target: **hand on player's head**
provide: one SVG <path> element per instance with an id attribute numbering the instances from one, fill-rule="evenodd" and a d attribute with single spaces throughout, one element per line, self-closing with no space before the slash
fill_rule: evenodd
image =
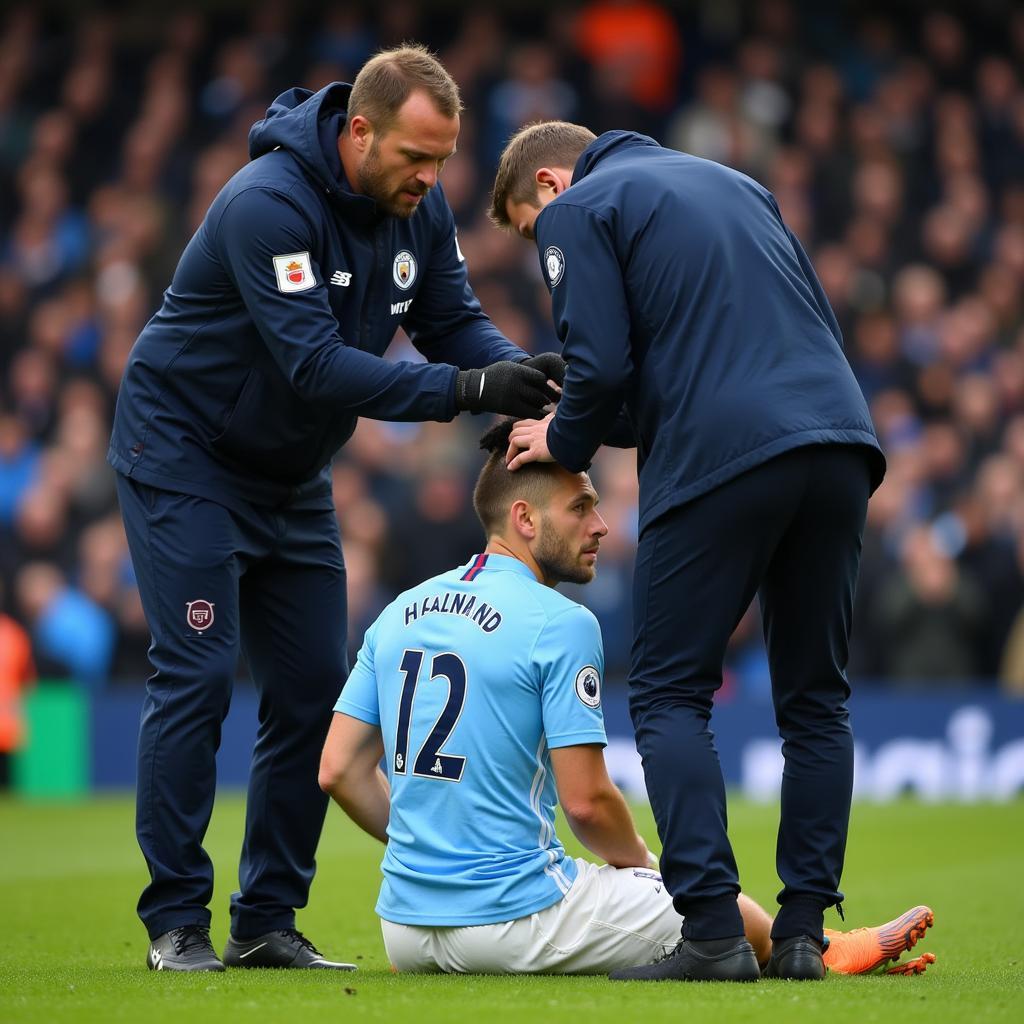
<path id="1" fill-rule="evenodd" d="M 516 421 L 510 434 L 506 458 L 507 468 L 513 472 L 527 464 L 540 462 L 549 463 L 554 462 L 547 445 L 547 431 L 555 413 L 550 413 L 541 420 L 528 419 Z"/>

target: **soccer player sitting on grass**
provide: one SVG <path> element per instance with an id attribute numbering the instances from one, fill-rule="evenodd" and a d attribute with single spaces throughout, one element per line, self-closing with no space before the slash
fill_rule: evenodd
<path id="1" fill-rule="evenodd" d="M 491 453 L 475 487 L 474 504 L 488 538 L 485 552 L 399 596 L 372 625 L 338 703 L 321 759 L 320 784 L 362 829 L 386 844 L 378 911 L 388 958 L 399 972 L 604 973 L 649 961 L 672 950 L 680 937 L 680 919 L 658 873 L 656 859 L 638 833 L 626 802 L 607 774 L 602 749 L 606 742 L 601 706 L 602 642 L 595 616 L 553 589 L 562 581 L 586 583 L 593 579 L 600 540 L 607 532 L 589 476 L 539 461 L 511 474 L 504 465 L 511 421 L 493 427 L 480 444 Z M 889 962 L 913 946 L 934 919 L 928 907 L 917 907 L 882 927 L 832 934 L 824 962 L 839 973 L 864 973 Z M 751 899 L 740 895 L 745 931 L 761 965 L 771 956 L 771 917 Z M 607 865 L 567 856 L 553 828 L 557 802 L 579 840 Z M 927 954 L 892 970 L 917 974 L 935 958 Z"/>

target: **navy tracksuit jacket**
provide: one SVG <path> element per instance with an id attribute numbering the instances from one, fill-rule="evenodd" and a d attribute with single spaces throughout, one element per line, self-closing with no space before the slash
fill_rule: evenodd
<path id="1" fill-rule="evenodd" d="M 146 484 L 218 500 L 330 507 L 329 460 L 352 433 L 358 416 L 398 421 L 449 420 L 455 416 L 455 371 L 526 354 L 503 337 L 482 312 L 469 286 L 451 212 L 440 186 L 431 190 L 412 219 L 386 217 L 370 198 L 351 192 L 344 181 L 337 145 L 350 87 L 336 83 L 312 96 L 300 88 L 283 93 L 250 132 L 250 161 L 223 187 L 185 250 L 158 312 L 144 329 L 130 355 L 117 406 L 109 459 L 116 470 Z M 399 326 L 433 365 L 389 362 L 381 358 Z M 287 280 L 291 263 L 299 280 Z"/>
<path id="2" fill-rule="evenodd" d="M 780 733 L 787 762 L 777 866 L 784 883 L 775 934 L 821 933 L 821 909 L 837 900 L 849 809 L 853 754 L 846 709 L 846 649 L 866 499 L 885 469 L 864 397 L 844 356 L 838 325 L 803 248 L 784 224 L 773 196 L 753 180 L 724 166 L 669 150 L 640 134 L 612 131 L 595 140 L 577 161 L 571 184 L 539 213 L 534 230 L 543 273 L 551 291 L 554 321 L 568 365 L 564 390 L 547 436 L 551 454 L 571 471 L 586 468 L 602 440 L 621 437 L 623 414 L 636 438 L 640 487 L 640 537 L 634 595 L 635 636 L 631 674 L 631 708 L 652 802 L 665 849 L 661 866 L 691 938 L 716 938 L 743 932 L 734 898 L 739 886 L 726 832 L 724 789 L 708 723 L 728 638 L 753 596 L 760 594 Z"/>
<path id="3" fill-rule="evenodd" d="M 384 215 L 371 198 L 350 191 L 336 149 L 350 87 L 336 82 L 314 95 L 297 88 L 282 94 L 250 133 L 251 161 L 225 184 L 183 254 L 159 310 L 143 330 L 129 357 L 117 404 L 109 460 L 118 472 L 122 510 L 153 642 L 154 674 L 149 681 L 140 734 L 137 831 L 152 876 L 138 909 L 152 937 L 183 924 L 208 923 L 213 870 L 201 845 L 214 799 L 214 757 L 242 643 L 260 695 L 260 725 L 251 773 L 240 891 L 232 899 L 232 931 L 240 940 L 294 924 L 294 909 L 305 904 L 327 801 L 316 782 L 319 754 L 335 700 L 347 673 L 344 570 L 331 495 L 329 462 L 363 416 L 392 420 L 448 420 L 453 417 L 456 370 L 527 355 L 504 338 L 483 314 L 469 286 L 451 212 L 440 186 L 433 189 L 408 221 Z M 390 363 L 381 357 L 400 326 L 430 363 Z"/>

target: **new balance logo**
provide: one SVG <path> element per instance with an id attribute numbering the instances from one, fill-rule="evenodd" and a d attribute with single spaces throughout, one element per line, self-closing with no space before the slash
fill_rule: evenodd
<path id="1" fill-rule="evenodd" d="M 408 311 L 411 305 L 413 300 L 411 299 L 391 304 L 391 314 L 394 315 L 402 314 Z"/>
<path id="2" fill-rule="evenodd" d="M 334 272 L 330 280 L 330 284 L 343 287 L 347 287 L 351 284 L 352 274 L 348 272 L 343 272 L 339 270 Z"/>

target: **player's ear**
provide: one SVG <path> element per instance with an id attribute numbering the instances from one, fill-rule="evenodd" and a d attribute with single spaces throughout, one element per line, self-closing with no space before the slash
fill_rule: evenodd
<path id="1" fill-rule="evenodd" d="M 521 499 L 514 502 L 510 509 L 510 518 L 511 524 L 516 534 L 527 540 L 533 540 L 536 535 L 536 512 L 527 501 Z"/>

